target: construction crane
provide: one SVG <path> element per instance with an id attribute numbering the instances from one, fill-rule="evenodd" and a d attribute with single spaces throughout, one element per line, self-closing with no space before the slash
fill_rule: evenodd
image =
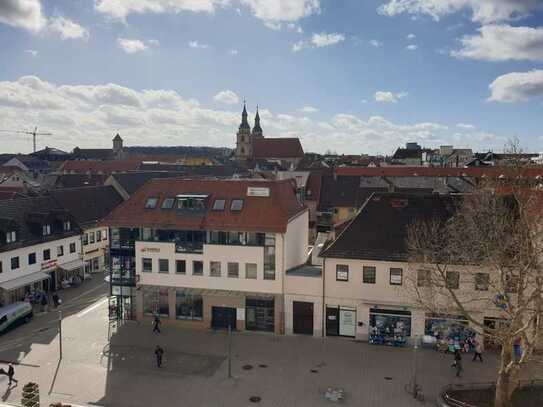
<path id="1" fill-rule="evenodd" d="M 43 136 L 48 135 L 52 135 L 52 133 L 40 133 L 37 131 L 38 127 L 34 127 L 34 131 L 28 131 L 8 130 L 0 130 L 0 132 L 19 133 L 32 135 L 33 137 L 33 151 L 35 154 L 36 150 L 36 138 L 38 135 Z"/>

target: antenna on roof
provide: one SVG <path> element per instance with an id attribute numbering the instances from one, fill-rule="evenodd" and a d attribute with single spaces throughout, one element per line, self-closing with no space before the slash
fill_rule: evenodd
<path id="1" fill-rule="evenodd" d="M 35 154 L 36 150 L 36 137 L 39 135 L 52 135 L 52 133 L 41 133 L 37 131 L 38 129 L 36 126 L 33 131 L 29 131 L 11 130 L 0 130 L 0 132 L 19 133 L 32 135 L 33 137 L 33 151 Z"/>

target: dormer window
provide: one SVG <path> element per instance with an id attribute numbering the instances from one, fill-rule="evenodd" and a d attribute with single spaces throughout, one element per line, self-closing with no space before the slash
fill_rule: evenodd
<path id="1" fill-rule="evenodd" d="M 51 225 L 49 224 L 46 224 L 42 225 L 42 234 L 43 236 L 47 236 L 51 235 Z"/>
<path id="2" fill-rule="evenodd" d="M 17 238 L 16 233 L 16 231 L 8 231 L 6 235 L 6 243 L 12 243 L 16 242 Z"/>
<path id="3" fill-rule="evenodd" d="M 172 209 L 174 205 L 175 201 L 175 199 L 173 198 L 165 198 L 162 204 L 161 208 L 164 209 Z"/>
<path id="4" fill-rule="evenodd" d="M 205 200 L 207 197 L 207 195 L 177 195 L 177 209 L 183 210 L 196 211 L 205 209 Z"/>
<path id="5" fill-rule="evenodd" d="M 218 211 L 223 211 L 225 207 L 225 200 L 223 199 L 216 199 L 214 202 L 213 206 L 213 210 Z"/>
<path id="6" fill-rule="evenodd" d="M 63 224 L 63 230 L 66 231 L 70 231 L 71 229 L 71 223 L 68 219 L 68 221 L 64 221 Z"/>
<path id="7" fill-rule="evenodd" d="M 149 197 L 151 198 L 148 198 L 145 204 L 145 208 L 148 209 L 152 209 L 156 208 L 158 202 L 158 198 L 154 197 Z"/>
<path id="8" fill-rule="evenodd" d="M 243 199 L 235 199 L 233 200 L 232 200 L 230 208 L 231 211 L 236 211 L 238 212 L 242 210 L 243 208 Z"/>

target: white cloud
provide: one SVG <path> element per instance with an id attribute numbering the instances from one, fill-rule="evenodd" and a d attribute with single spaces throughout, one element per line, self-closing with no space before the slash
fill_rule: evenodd
<path id="1" fill-rule="evenodd" d="M 472 15 L 472 20 L 481 23 L 489 23 L 510 20 L 527 15 L 534 10 L 541 6 L 541 0 L 388 0 L 388 2 L 378 8 L 378 12 L 383 15 L 389 16 L 393 16 L 406 13 L 413 15 L 427 15 L 437 20 L 446 15 L 459 12 L 463 10 L 469 10 Z"/>
<path id="2" fill-rule="evenodd" d="M 113 84 L 93 85 L 57 85 L 33 76 L 26 76 L 14 81 L 0 81 L 0 128 L 19 128 L 21 123 L 39 123 L 43 130 L 53 133 L 39 142 L 66 150 L 76 147 L 111 147 L 111 138 L 118 131 L 125 140 L 126 145 L 204 145 L 233 147 L 235 143 L 235 134 L 240 122 L 240 107 L 233 111 L 215 110 L 202 106 L 196 101 L 184 98 L 175 91 L 161 89 L 137 90 Z M 260 111 L 264 133 L 270 136 L 291 137 L 300 137 L 305 151 L 325 152 L 326 148 L 343 152 L 362 151 L 370 153 L 384 152 L 391 153 L 398 146 L 408 141 L 417 141 L 426 146 L 436 146 L 448 144 L 462 145 L 468 144 L 473 148 L 502 148 L 507 139 L 481 130 L 456 127 L 449 129 L 446 125 L 430 122 L 396 123 L 379 116 L 363 118 L 350 114 L 340 113 L 325 121 L 313 119 L 290 112 L 275 113 L 264 109 Z M 31 151 L 31 142 L 25 138 L 14 138 L 4 145 L 5 152 Z"/>
<path id="3" fill-rule="evenodd" d="M 457 127 L 463 129 L 473 130 L 477 127 L 473 126 L 475 125 L 463 123 L 459 123 L 458 122 Z"/>
<path id="4" fill-rule="evenodd" d="M 27 49 L 29 50 L 25 50 L 25 54 L 26 53 L 32 56 L 32 57 L 36 57 L 38 56 L 38 52 L 37 50 Z"/>
<path id="5" fill-rule="evenodd" d="M 415 39 L 416 37 L 416 35 L 412 33 L 411 33 L 407 35 L 406 39 L 410 41 Z"/>
<path id="6" fill-rule="evenodd" d="M 382 46 L 383 44 L 382 42 L 374 39 L 369 41 L 370 45 L 371 45 L 377 48 Z"/>
<path id="7" fill-rule="evenodd" d="M 301 34 L 303 33 L 303 29 L 298 25 L 293 23 L 289 23 L 288 25 L 287 23 L 287 28 L 288 28 L 293 31 L 294 31 L 299 34 Z"/>
<path id="8" fill-rule="evenodd" d="M 294 22 L 303 18 L 320 12 L 320 0 L 241 0 L 242 3 L 249 7 L 255 16 L 267 23 Z"/>
<path id="9" fill-rule="evenodd" d="M 399 101 L 399 100 L 408 96 L 408 92 L 403 92 L 395 93 L 388 91 L 378 91 L 374 94 L 374 98 L 376 102 L 383 103 L 395 103 Z"/>
<path id="10" fill-rule="evenodd" d="M 49 23 L 48 29 L 53 32 L 58 33 L 63 40 L 72 39 L 80 39 L 87 40 L 89 36 L 89 31 L 85 28 L 69 19 L 59 16 L 51 19 Z"/>
<path id="11" fill-rule="evenodd" d="M 226 0 L 95 0 L 95 7 L 96 10 L 109 16 L 116 19 L 123 20 L 130 14 L 161 13 L 202 12 L 213 13 L 217 7 L 228 4 Z"/>
<path id="12" fill-rule="evenodd" d="M 299 111 L 303 113 L 314 113 L 318 112 L 318 109 L 314 107 L 310 106 L 305 106 L 299 109 Z"/>
<path id="13" fill-rule="evenodd" d="M 222 91 L 215 95 L 213 99 L 218 102 L 223 104 L 232 105 L 239 104 L 240 100 L 237 94 L 234 92 L 230 90 L 224 90 L 226 91 Z"/>
<path id="14" fill-rule="evenodd" d="M 418 45 L 414 44 L 411 44 L 407 46 L 406 45 L 406 49 L 410 51 L 413 51 L 418 49 Z"/>
<path id="15" fill-rule="evenodd" d="M 230 49 L 228 52 L 230 55 L 235 56 L 239 54 L 239 51 L 236 49 Z"/>
<path id="16" fill-rule="evenodd" d="M 132 54 L 145 51 L 148 49 L 148 46 L 144 44 L 145 43 L 140 40 L 134 39 L 118 38 L 117 41 L 120 48 L 128 54 Z"/>
<path id="17" fill-rule="evenodd" d="M 509 25 L 488 25 L 480 28 L 478 35 L 469 36 L 465 36 L 460 39 L 462 46 L 459 50 L 452 51 L 451 55 L 460 58 L 467 58 L 479 60 L 497 61 L 514 60 L 526 60 L 543 61 L 543 27 L 536 28 L 528 27 L 513 27 Z"/>
<path id="18" fill-rule="evenodd" d="M 2 0 L 0 3 L 0 22 L 11 26 L 25 29 L 35 33 L 39 32 L 46 27 L 46 18 L 43 14 L 40 0 Z"/>
<path id="19" fill-rule="evenodd" d="M 529 99 L 543 96 L 543 70 L 535 70 L 524 72 L 514 72 L 500 76 L 492 82 L 489 86 L 491 94 L 488 100 L 498 102 L 520 102 L 529 100 Z"/>
<path id="20" fill-rule="evenodd" d="M 302 40 L 292 44 L 291 47 L 292 51 L 294 52 L 298 52 L 305 48 L 306 48 L 310 45 L 309 44 Z"/>
<path id="21" fill-rule="evenodd" d="M 324 47 L 336 44 L 345 40 L 345 35 L 337 33 L 333 33 L 327 34 L 329 33 L 315 33 L 312 35 L 311 42 L 314 46 L 319 47 Z"/>
<path id="22" fill-rule="evenodd" d="M 188 45 L 189 45 L 190 48 L 199 49 L 208 49 L 210 46 L 208 44 L 204 44 L 195 40 L 193 41 L 189 41 Z"/>

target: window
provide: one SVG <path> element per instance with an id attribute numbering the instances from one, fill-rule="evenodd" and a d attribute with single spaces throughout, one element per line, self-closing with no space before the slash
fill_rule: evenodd
<path id="1" fill-rule="evenodd" d="M 12 257 L 11 260 L 11 269 L 14 270 L 18 269 L 20 266 L 19 261 L 19 257 Z"/>
<path id="2" fill-rule="evenodd" d="M 145 204 L 145 208 L 148 209 L 154 209 L 156 206 L 158 202 L 158 198 L 154 197 L 150 197 L 152 198 L 148 198 Z"/>
<path id="3" fill-rule="evenodd" d="M 390 285 L 402 285 L 403 272 L 403 268 L 390 268 Z"/>
<path id="4" fill-rule="evenodd" d="M 243 207 L 243 200 L 241 199 L 236 199 L 232 200 L 230 208 L 231 211 L 241 211 Z"/>
<path id="5" fill-rule="evenodd" d="M 71 222 L 68 220 L 63 222 L 63 230 L 66 231 L 70 231 L 71 229 Z"/>
<path id="6" fill-rule="evenodd" d="M 103 240 L 107 240 L 107 229 L 104 229 L 102 232 L 102 238 Z"/>
<path id="7" fill-rule="evenodd" d="M 6 243 L 12 243 L 16 242 L 16 231 L 8 231 L 6 235 Z"/>
<path id="8" fill-rule="evenodd" d="M 459 280 L 460 276 L 459 272 L 451 271 L 447 271 L 446 274 L 446 287 L 450 289 L 458 289 L 459 287 Z"/>
<path id="9" fill-rule="evenodd" d="M 203 274 L 203 261 L 193 261 L 193 275 L 202 276 Z"/>
<path id="10" fill-rule="evenodd" d="M 488 291 L 489 287 L 489 274 L 487 273 L 476 273 L 475 276 L 475 290 L 480 291 Z"/>
<path id="11" fill-rule="evenodd" d="M 90 232 L 89 235 L 89 240 L 90 244 L 96 243 L 95 242 L 95 234 L 94 232 Z"/>
<path id="12" fill-rule="evenodd" d="M 239 264 L 237 263 L 230 263 L 229 261 L 228 266 L 228 277 L 234 278 L 238 278 L 239 276 Z"/>
<path id="13" fill-rule="evenodd" d="M 337 265 L 336 266 L 336 280 L 339 281 L 348 281 L 349 279 L 349 269 L 348 265 L 345 265 L 339 264 Z"/>
<path id="14" fill-rule="evenodd" d="M 257 264 L 253 263 L 246 263 L 245 266 L 245 275 L 246 279 L 257 279 Z"/>
<path id="15" fill-rule="evenodd" d="M 71 253 L 75 253 L 76 251 L 76 243 L 74 242 L 72 243 L 70 243 L 69 248 L 69 252 Z"/>
<path id="16" fill-rule="evenodd" d="M 372 266 L 363 266 L 363 283 L 370 284 L 375 284 L 376 282 L 376 268 Z"/>
<path id="17" fill-rule="evenodd" d="M 205 209 L 204 198 L 198 197 L 184 197 L 182 198 L 178 198 L 177 203 L 177 209 L 184 210 L 203 210 Z"/>
<path id="18" fill-rule="evenodd" d="M 28 264 L 31 265 L 35 264 L 36 262 L 36 254 L 35 252 L 33 253 L 29 253 L 28 258 Z"/>
<path id="19" fill-rule="evenodd" d="M 203 301 L 201 295 L 196 295 L 184 292 L 185 291 L 176 291 L 176 319 L 202 320 L 203 316 Z"/>
<path id="20" fill-rule="evenodd" d="M 3 271 L 3 268 L 1 260 L 0 262 L 0 273 L 4 272 Z"/>
<path id="21" fill-rule="evenodd" d="M 186 261 L 184 260 L 176 260 L 176 274 L 186 274 Z"/>
<path id="22" fill-rule="evenodd" d="M 420 287 L 429 287 L 431 284 L 431 272 L 428 270 L 418 270 L 417 273 L 417 285 Z"/>
<path id="23" fill-rule="evenodd" d="M 57 247 L 57 257 L 63 256 L 64 254 L 64 249 L 62 245 L 61 245 Z"/>
<path id="24" fill-rule="evenodd" d="M 275 280 L 275 234 L 265 234 L 264 251 L 264 280 Z"/>
<path id="25" fill-rule="evenodd" d="M 152 259 L 150 258 L 142 258 L 142 271 L 145 272 L 152 272 Z"/>
<path id="26" fill-rule="evenodd" d="M 96 232 L 96 241 L 99 242 L 102 240 L 102 233 L 100 230 Z"/>
<path id="27" fill-rule="evenodd" d="M 212 210 L 220 211 L 224 210 L 226 201 L 223 199 L 216 199 L 214 202 Z"/>
<path id="28" fill-rule="evenodd" d="M 159 273 L 169 273 L 169 260 L 167 259 L 159 259 Z"/>
<path id="29" fill-rule="evenodd" d="M 88 235 L 86 232 L 83 236 L 83 237 L 82 241 L 84 246 L 87 245 L 88 245 Z"/>
<path id="30" fill-rule="evenodd" d="M 221 275 L 221 263 L 216 261 L 210 261 L 210 276 L 213 277 L 220 277 Z"/>
<path id="31" fill-rule="evenodd" d="M 43 225 L 42 226 L 42 234 L 43 236 L 47 236 L 51 234 L 51 225 L 47 224 Z"/>
<path id="32" fill-rule="evenodd" d="M 161 208 L 164 209 L 172 209 L 174 205 L 175 201 L 175 199 L 173 198 L 165 198 L 162 204 Z"/>
<path id="33" fill-rule="evenodd" d="M 45 261 L 50 260 L 51 256 L 50 251 L 50 249 L 47 249 L 43 250 L 43 260 Z"/>

